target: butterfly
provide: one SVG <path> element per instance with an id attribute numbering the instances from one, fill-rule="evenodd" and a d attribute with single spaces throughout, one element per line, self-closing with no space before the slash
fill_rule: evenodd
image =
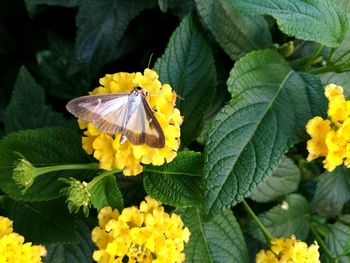
<path id="1" fill-rule="evenodd" d="M 76 98 L 67 103 L 66 109 L 75 116 L 85 121 L 90 122 L 99 130 L 110 134 L 121 133 L 122 135 L 120 142 L 121 145 L 127 140 L 136 145 L 140 145 L 145 144 L 150 147 L 155 148 L 163 148 L 165 145 L 165 139 L 163 131 L 152 110 L 146 99 L 147 91 L 139 87 L 135 87 L 130 93 L 126 92 L 97 95 L 89 95 Z"/>

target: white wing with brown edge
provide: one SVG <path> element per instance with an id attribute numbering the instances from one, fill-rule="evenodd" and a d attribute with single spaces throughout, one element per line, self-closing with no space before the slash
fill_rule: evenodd
<path id="1" fill-rule="evenodd" d="M 128 97 L 129 93 L 125 92 L 126 93 L 117 93 L 98 95 L 90 95 L 77 98 L 70 101 L 68 103 L 66 106 L 67 110 L 77 117 L 92 123 L 95 127 L 101 131 L 109 133 L 121 133 L 123 130 L 127 121 Z"/>
<path id="2" fill-rule="evenodd" d="M 126 125 L 125 129 L 124 134 L 129 141 L 134 144 L 137 145 L 145 144 L 153 148 L 163 148 L 165 145 L 165 139 L 164 134 L 161 128 L 148 103 L 143 96 L 141 99 L 142 103 L 140 103 L 131 116 Z"/>

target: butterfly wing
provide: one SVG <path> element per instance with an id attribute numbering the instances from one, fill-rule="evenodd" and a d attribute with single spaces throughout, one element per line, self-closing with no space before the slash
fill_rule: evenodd
<path id="1" fill-rule="evenodd" d="M 122 132 L 127 120 L 128 97 L 129 93 L 114 93 L 112 94 L 96 95 L 92 95 L 80 97 L 72 100 L 66 106 L 67 110 L 77 117 L 92 123 L 95 127 L 101 131 L 109 133 L 118 133 Z"/>
<path id="2" fill-rule="evenodd" d="M 153 148 L 163 148 L 165 145 L 165 139 L 164 134 L 160 126 L 149 105 L 145 98 L 141 97 L 141 99 L 131 116 L 126 125 L 125 129 L 124 134 L 129 141 L 134 144 L 137 145 L 145 144 Z"/>

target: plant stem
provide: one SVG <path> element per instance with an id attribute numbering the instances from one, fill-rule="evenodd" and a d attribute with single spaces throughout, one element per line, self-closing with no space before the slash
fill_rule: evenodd
<path id="1" fill-rule="evenodd" d="M 333 256 L 326 245 L 320 236 L 317 231 L 311 223 L 310 225 L 310 229 L 311 231 L 315 237 L 318 243 L 322 249 L 329 260 L 329 261 L 333 263 L 337 263 L 339 261 L 335 259 L 334 258 Z"/>
<path id="2" fill-rule="evenodd" d="M 245 209 L 250 216 L 256 223 L 261 230 L 265 236 L 266 239 L 269 244 L 273 237 L 270 233 L 260 221 L 248 204 L 244 199 L 243 201 L 243 205 Z"/>
<path id="3" fill-rule="evenodd" d="M 323 45 L 320 45 L 316 51 L 306 63 L 305 62 L 304 69 L 305 69 L 309 68 L 313 63 L 314 61 L 317 57 L 321 51 L 323 47 Z"/>
<path id="4" fill-rule="evenodd" d="M 88 183 L 88 188 L 90 189 L 99 181 L 106 177 L 114 174 L 117 173 L 121 172 L 123 170 L 112 169 L 114 170 L 106 171 L 105 171 L 101 173 Z"/>
<path id="5" fill-rule="evenodd" d="M 88 163 L 86 164 L 68 164 L 51 166 L 41 167 L 36 167 L 36 176 L 42 175 L 43 174 L 57 171 L 68 170 L 76 170 L 95 169 L 99 169 L 99 167 L 98 163 Z"/>

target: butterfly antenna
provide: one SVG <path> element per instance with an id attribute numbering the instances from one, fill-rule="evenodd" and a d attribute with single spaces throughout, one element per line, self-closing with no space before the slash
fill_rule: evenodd
<path id="1" fill-rule="evenodd" d="M 150 66 L 154 53 L 151 53 L 148 63 L 147 68 L 150 68 Z"/>

